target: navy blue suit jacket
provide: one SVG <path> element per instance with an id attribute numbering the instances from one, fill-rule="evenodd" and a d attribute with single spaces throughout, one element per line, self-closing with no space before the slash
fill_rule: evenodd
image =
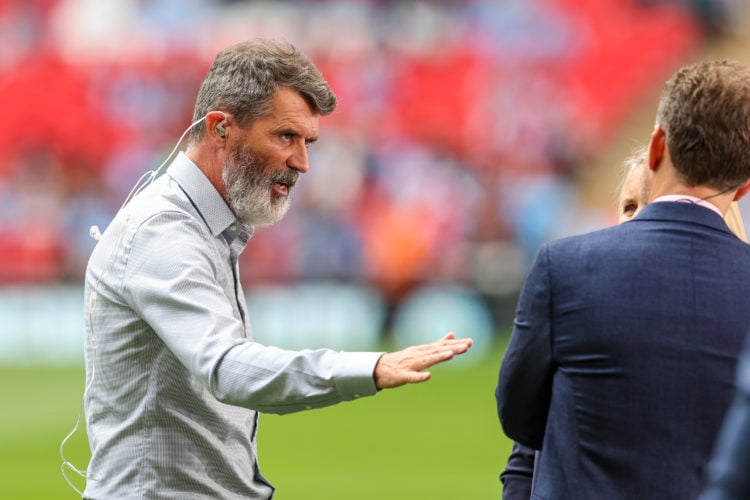
<path id="1" fill-rule="evenodd" d="M 700 498 L 702 500 L 740 500 L 750 498 L 750 338 L 748 338 L 743 354 L 740 360 L 737 372 L 737 383 L 735 398 L 726 416 L 716 443 L 714 454 L 708 466 L 709 485 Z"/>
<path id="2" fill-rule="evenodd" d="M 498 412 L 505 434 L 525 446 L 540 450 L 532 497 L 543 499 L 695 499 L 702 489 L 704 470 L 720 425 L 732 398 L 735 366 L 750 322 L 750 247 L 733 235 L 717 213 L 690 202 L 652 202 L 631 222 L 588 234 L 559 240 L 543 245 L 532 265 L 520 297 L 511 340 L 501 366 L 496 393 Z"/>
<path id="3" fill-rule="evenodd" d="M 538 452 L 514 442 L 505 468 L 499 477 L 503 485 L 502 494 L 502 500 L 530 500 L 535 469 L 539 462 L 536 458 Z"/>

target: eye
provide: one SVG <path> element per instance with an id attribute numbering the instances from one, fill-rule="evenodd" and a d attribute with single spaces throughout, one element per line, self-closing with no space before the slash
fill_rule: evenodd
<path id="1" fill-rule="evenodd" d="M 638 204 L 633 202 L 627 202 L 623 205 L 622 210 L 622 214 L 631 217 L 634 215 L 638 208 Z"/>

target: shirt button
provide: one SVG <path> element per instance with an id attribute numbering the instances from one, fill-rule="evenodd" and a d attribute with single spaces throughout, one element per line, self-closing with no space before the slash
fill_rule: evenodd
<path id="1" fill-rule="evenodd" d="M 237 226 L 234 224 L 232 224 L 229 229 L 232 231 L 236 231 L 237 230 Z"/>

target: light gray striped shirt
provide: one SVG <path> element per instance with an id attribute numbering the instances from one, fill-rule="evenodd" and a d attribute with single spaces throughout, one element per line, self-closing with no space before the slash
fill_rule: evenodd
<path id="1" fill-rule="evenodd" d="M 92 253 L 86 275 L 86 421 L 92 456 L 84 498 L 154 498 L 197 499 L 272 498 L 274 489 L 260 473 L 257 462 L 256 437 L 258 412 L 287 413 L 322 407 L 376 393 L 372 372 L 381 353 L 340 353 L 329 349 L 289 351 L 254 343 L 238 272 L 237 259 L 252 234 L 252 228 L 242 226 L 202 172 L 181 152 L 168 170 L 117 214 Z"/>

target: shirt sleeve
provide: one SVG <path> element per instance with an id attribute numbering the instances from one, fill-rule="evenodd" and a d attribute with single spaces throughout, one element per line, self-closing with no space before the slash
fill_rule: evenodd
<path id="1" fill-rule="evenodd" d="M 541 449 L 550 402 L 553 370 L 551 328 L 551 291 L 549 268 L 548 245 L 543 245 L 531 266 L 520 296 L 511 338 L 500 368 L 496 393 L 498 415 L 505 434 L 521 444 L 534 449 Z"/>
<path id="2" fill-rule="evenodd" d="M 219 266 L 229 266 L 216 250 L 210 236 L 195 219 L 182 212 L 162 212 L 147 220 L 136 229 L 128 253 L 128 260 L 123 279 L 123 294 L 129 304 L 150 326 L 166 346 L 193 375 L 221 402 L 265 412 L 286 413 L 325 406 L 377 393 L 373 376 L 375 366 L 382 353 L 345 353 L 327 349 L 292 351 L 262 345 L 245 338 L 243 321 L 235 315 L 219 278 Z"/>

